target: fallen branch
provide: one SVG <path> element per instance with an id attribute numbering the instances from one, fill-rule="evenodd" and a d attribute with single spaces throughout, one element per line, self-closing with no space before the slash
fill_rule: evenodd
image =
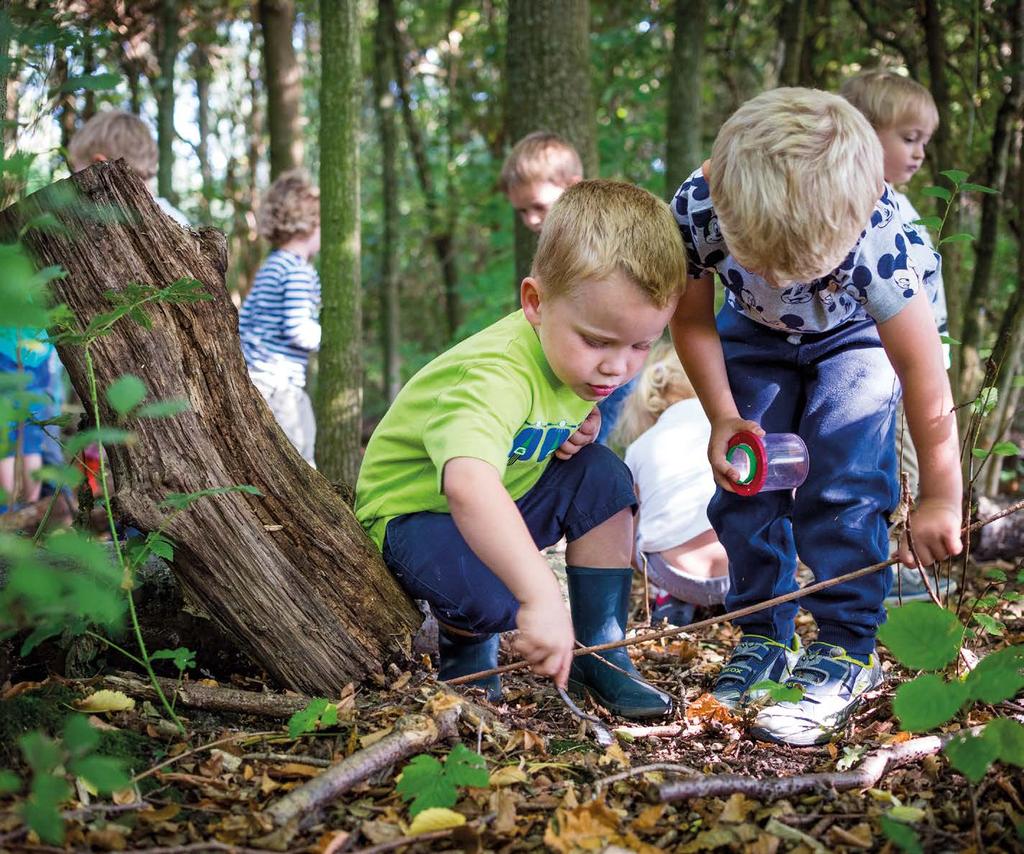
<path id="1" fill-rule="evenodd" d="M 692 632 L 762 611 L 780 604 L 796 600 L 830 588 L 842 583 L 869 575 L 898 563 L 896 557 L 886 561 L 858 569 L 828 580 L 816 583 L 760 603 L 683 626 L 640 634 L 620 641 L 578 648 L 573 651 L 574 657 L 607 650 L 641 644 Z M 529 664 L 523 659 L 502 666 L 448 680 L 446 684 L 453 686 L 495 675 L 527 668 Z M 1024 499 L 1011 505 L 993 516 L 978 521 L 961 529 L 961 534 L 969 534 L 999 519 L 1024 509 Z"/>
<path id="2" fill-rule="evenodd" d="M 209 686 L 191 682 L 179 683 L 176 679 L 158 678 L 161 688 L 169 698 L 175 697 L 178 704 L 207 711 L 242 713 L 274 718 L 287 718 L 306 707 L 311 699 L 306 696 L 255 692 L 219 686 Z M 133 696 L 138 696 L 151 700 L 158 697 L 152 685 L 127 673 L 105 676 L 103 681 L 106 686 Z"/>
<path id="3" fill-rule="evenodd" d="M 703 775 L 663 785 L 659 789 L 659 799 L 664 802 L 695 798 L 724 797 L 737 793 L 765 802 L 813 791 L 864 789 L 873 787 L 888 772 L 939 752 L 950 741 L 965 734 L 977 735 L 984 729 L 983 725 L 966 730 L 934 736 L 924 736 L 879 749 L 869 754 L 853 769 L 843 772 L 825 772 L 764 779 L 735 774 Z"/>

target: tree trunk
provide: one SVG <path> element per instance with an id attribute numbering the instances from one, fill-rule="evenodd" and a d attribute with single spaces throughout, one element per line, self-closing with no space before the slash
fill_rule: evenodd
<path id="1" fill-rule="evenodd" d="M 56 102 L 56 109 L 60 130 L 61 150 L 66 153 L 75 129 L 76 116 L 75 95 L 69 91 L 60 93 Z M 70 71 L 67 52 L 64 48 L 57 46 L 54 53 L 54 61 L 53 72 L 55 79 L 55 88 L 60 89 L 70 76 Z"/>
<path id="2" fill-rule="evenodd" d="M 708 10 L 707 0 L 676 0 L 674 7 L 674 39 L 668 85 L 666 174 L 666 197 L 670 199 L 689 173 L 698 167 L 703 159 L 702 125 L 701 70 L 706 19 Z"/>
<path id="3" fill-rule="evenodd" d="M 173 146 L 176 135 L 174 120 L 175 96 L 174 82 L 175 78 L 175 65 L 179 48 L 179 9 L 178 0 L 161 0 L 160 5 L 157 40 L 158 44 L 159 76 L 153 83 L 157 100 L 158 173 L 157 177 L 158 195 L 174 204 L 178 203 L 173 184 L 174 153 Z"/>
<path id="4" fill-rule="evenodd" d="M 461 313 L 457 287 L 458 282 L 453 233 L 448 229 L 446 217 L 442 215 L 442 204 L 437 194 L 423 137 L 413 111 L 406 72 L 402 42 L 402 34 L 399 29 L 393 0 L 382 0 L 381 5 L 387 19 L 393 23 L 392 30 L 395 77 L 401 101 L 402 115 L 415 167 L 416 174 L 423 193 L 431 242 L 437 255 L 442 277 L 447 337 L 453 339 L 460 320 Z"/>
<path id="5" fill-rule="evenodd" d="M 303 162 L 302 132 L 300 122 L 301 79 L 292 39 L 295 20 L 295 8 L 293 0 L 259 0 L 259 13 L 264 45 L 263 53 L 267 96 L 267 110 L 270 144 L 271 179 L 275 178 L 283 172 L 301 166 Z"/>
<path id="6" fill-rule="evenodd" d="M 803 48 L 807 0 L 783 0 L 778 27 L 779 49 L 779 73 L 778 78 L 780 86 L 799 86 L 801 62 L 801 52 Z"/>
<path id="7" fill-rule="evenodd" d="M 317 388 L 317 431 L 316 454 L 319 466 L 331 480 L 355 486 L 360 457 L 362 398 L 360 258 L 360 198 L 358 142 L 361 80 L 358 0 L 321 0 L 322 56 L 322 81 L 320 93 L 321 215 L 323 234 L 320 269 L 323 281 L 322 337 Z"/>
<path id="8" fill-rule="evenodd" d="M 380 325 L 383 361 L 383 393 L 388 402 L 393 401 L 401 387 L 400 336 L 400 295 L 398 275 L 398 227 L 397 124 L 395 116 L 395 101 L 391 88 L 393 82 L 391 41 L 394 24 L 388 17 L 387 3 L 379 2 L 374 39 L 374 82 L 382 161 L 382 231 L 380 255 Z"/>
<path id="9" fill-rule="evenodd" d="M 210 202 L 214 193 L 212 172 L 209 155 L 210 84 L 212 77 L 212 70 L 209 57 L 209 46 L 203 42 L 196 42 L 191 57 L 195 84 L 196 104 L 196 121 L 198 136 L 198 144 L 196 148 L 202 182 L 202 203 L 203 219 L 208 222 L 210 215 Z"/>
<path id="10" fill-rule="evenodd" d="M 94 74 L 96 70 L 95 48 L 88 32 L 86 32 L 83 47 L 83 61 L 82 74 L 89 77 Z M 96 101 L 95 90 L 87 89 L 84 94 L 84 101 L 81 115 L 83 122 L 87 121 L 96 113 Z"/>
<path id="11" fill-rule="evenodd" d="M 131 282 L 162 289 L 183 278 L 197 280 L 209 300 L 178 304 L 157 300 L 147 306 L 151 330 L 124 317 L 91 346 L 103 424 L 124 426 L 136 434 L 133 443 L 106 446 L 115 485 L 114 507 L 125 522 L 147 532 L 162 529 L 175 544 L 173 570 L 187 593 L 283 686 L 313 695 L 333 696 L 345 682 L 379 672 L 388 658 L 401 657 L 419 615 L 384 566 L 379 555 L 331 484 L 299 457 L 248 378 L 239 343 L 236 312 L 224 288 L 226 260 L 224 235 L 213 229 L 186 231 L 162 214 L 141 180 L 121 162 L 99 164 L 36 193 L 0 214 L 0 233 L 12 240 L 23 224 L 45 211 L 59 219 L 63 229 L 29 229 L 22 240 L 41 265 L 62 265 L 69 275 L 52 283 L 56 299 L 68 305 L 81 328 L 112 307 L 107 292 L 124 293 Z M 102 392 L 127 369 L 140 376 L 154 400 L 186 399 L 191 410 L 169 419 L 117 418 Z M 204 499 L 193 509 L 175 514 L 159 503 L 171 492 L 187 493 L 237 484 L 252 484 L 262 495 L 234 493 Z M 91 400 L 86 355 L 80 345 L 59 344 L 60 356 L 81 399 Z M 63 200 L 76 188 L 82 204 L 69 205 Z"/>
<path id="12" fill-rule="evenodd" d="M 513 144 L 530 132 L 543 129 L 562 135 L 581 155 L 585 177 L 596 177 L 598 173 L 597 137 L 589 55 L 589 0 L 509 0 L 507 29 L 506 118 L 509 142 Z M 536 237 L 516 218 L 516 280 L 528 274 L 536 244 Z"/>

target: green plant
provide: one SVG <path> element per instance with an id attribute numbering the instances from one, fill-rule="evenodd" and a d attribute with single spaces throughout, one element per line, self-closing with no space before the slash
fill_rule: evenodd
<path id="1" fill-rule="evenodd" d="M 425 809 L 439 807 L 445 808 L 453 806 L 458 801 L 458 788 L 463 787 L 485 788 L 490 784 L 485 759 L 477 753 L 470 750 L 460 743 L 455 745 L 443 762 L 428 754 L 422 754 L 415 757 L 404 767 L 395 790 L 404 801 L 410 802 L 409 811 L 413 817 Z"/>
<path id="2" fill-rule="evenodd" d="M 296 738 L 305 733 L 335 726 L 338 720 L 338 706 L 324 698 L 315 698 L 303 709 L 293 714 L 288 723 L 288 730 L 290 738 Z"/>

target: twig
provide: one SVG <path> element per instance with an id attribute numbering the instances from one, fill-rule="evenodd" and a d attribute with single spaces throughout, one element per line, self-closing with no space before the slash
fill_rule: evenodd
<path id="1" fill-rule="evenodd" d="M 605 747 L 609 746 L 614 743 L 615 739 L 600 719 L 581 710 L 561 687 L 556 686 L 556 690 L 563 702 L 573 715 L 585 722 L 593 734 L 598 744 Z"/>
<path id="2" fill-rule="evenodd" d="M 257 739 L 262 737 L 279 735 L 279 733 L 272 731 L 252 733 L 236 733 L 230 736 L 213 741 L 171 757 L 156 765 L 134 776 L 130 782 L 133 784 L 161 770 L 166 767 L 192 755 L 211 749 L 220 745 L 247 739 Z"/>
<path id="3" fill-rule="evenodd" d="M 244 760 L 254 760 L 272 762 L 290 762 L 317 767 L 329 767 L 333 764 L 330 760 L 307 756 L 282 753 L 247 753 L 239 757 Z"/>
<path id="4" fill-rule="evenodd" d="M 430 832 L 408 837 L 404 837 L 375 845 L 370 847 L 357 850 L 351 854 L 379 854 L 390 851 L 409 845 L 437 840 L 445 838 L 452 834 L 453 828 Z"/>
<path id="5" fill-rule="evenodd" d="M 886 561 L 858 569 L 831 579 L 813 584 L 790 593 L 775 597 L 767 601 L 693 623 L 688 625 L 641 634 L 619 641 L 575 649 L 574 657 L 591 653 L 640 644 L 695 631 L 765 610 L 776 605 L 796 600 L 848 581 L 863 577 L 898 563 L 898 559 L 893 558 Z M 458 685 L 493 675 L 520 670 L 530 666 L 524 659 L 498 667 L 448 680 L 447 685 Z M 976 522 L 961 529 L 961 534 L 969 534 L 994 521 L 1024 509 L 1024 499 L 987 518 Z"/>
<path id="6" fill-rule="evenodd" d="M 681 774 L 697 775 L 701 774 L 698 770 L 686 765 L 673 763 L 653 763 L 635 767 L 622 772 L 599 779 L 594 784 L 598 791 L 604 786 L 648 772 L 665 772 Z"/>
<path id="7" fill-rule="evenodd" d="M 638 726 L 621 726 L 617 727 L 612 731 L 617 735 L 622 736 L 627 739 L 648 738 L 670 738 L 675 737 L 682 733 L 683 727 L 677 724 L 670 725 Z"/>

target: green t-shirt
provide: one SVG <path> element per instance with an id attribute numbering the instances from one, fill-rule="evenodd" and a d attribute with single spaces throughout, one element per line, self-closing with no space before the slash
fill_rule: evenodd
<path id="1" fill-rule="evenodd" d="M 356 517 L 381 549 L 387 523 L 396 516 L 421 511 L 450 512 L 446 498 L 441 491 L 441 475 L 448 459 L 470 456 L 493 464 L 513 500 L 520 498 L 537 482 L 556 450 L 587 416 L 595 403 L 581 399 L 552 373 L 534 330 L 519 310 L 463 341 L 425 366 L 405 385 L 370 438 L 356 486 Z"/>

